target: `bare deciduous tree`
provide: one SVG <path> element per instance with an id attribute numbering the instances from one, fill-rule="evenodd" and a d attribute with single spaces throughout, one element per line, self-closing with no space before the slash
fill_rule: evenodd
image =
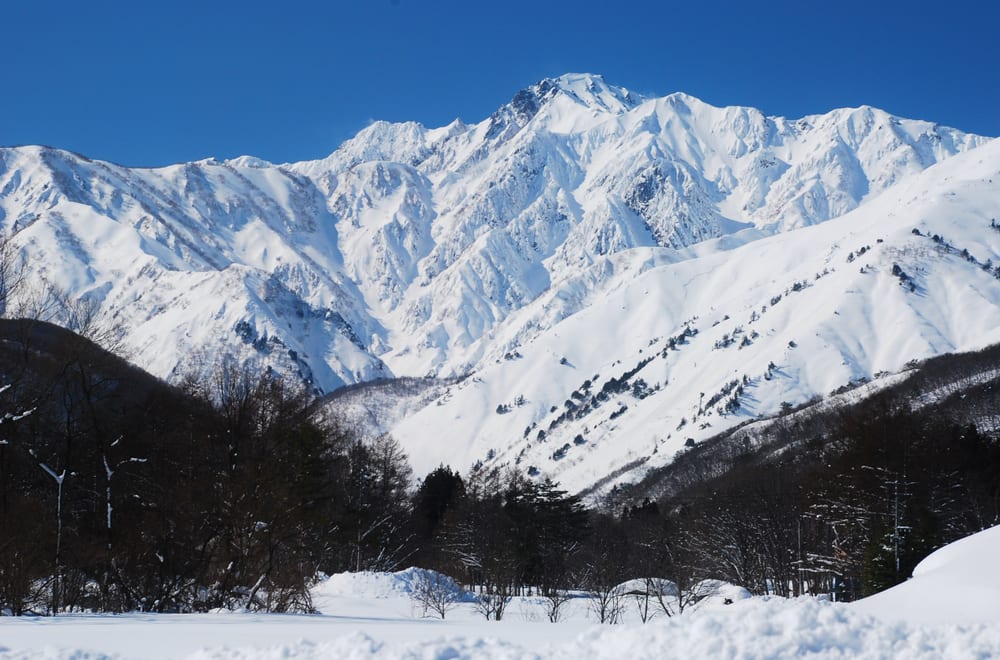
<path id="1" fill-rule="evenodd" d="M 27 264 L 21 252 L 14 243 L 11 236 L 0 237 L 0 317 L 9 317 L 8 310 L 9 303 L 16 299 L 28 280 Z"/>
<path id="2" fill-rule="evenodd" d="M 512 589 L 510 585 L 506 583 L 488 586 L 480 593 L 476 596 L 476 610 L 488 620 L 498 621 L 502 619 L 508 605 L 512 598 Z"/>
<path id="3" fill-rule="evenodd" d="M 541 595 L 544 601 L 546 615 L 549 621 L 553 623 L 559 622 L 562 618 L 564 613 L 565 605 L 573 598 L 567 590 L 551 587 L 542 591 Z"/>
<path id="4" fill-rule="evenodd" d="M 411 599 L 421 610 L 423 618 L 432 613 L 444 620 L 448 612 L 452 611 L 463 599 L 463 592 L 451 578 L 436 571 L 423 570 L 417 574 L 411 584 Z"/>
<path id="5" fill-rule="evenodd" d="M 620 621 L 624 608 L 624 604 L 626 595 L 619 585 L 612 585 L 605 583 L 592 583 L 588 590 L 590 597 L 590 608 L 600 623 L 616 624 Z"/>

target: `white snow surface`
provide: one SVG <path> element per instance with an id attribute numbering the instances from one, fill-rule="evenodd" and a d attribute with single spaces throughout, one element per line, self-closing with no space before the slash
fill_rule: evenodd
<path id="1" fill-rule="evenodd" d="M 367 599 L 382 599 L 398 597 L 409 597 L 414 591 L 416 581 L 424 577 L 434 576 L 443 580 L 450 590 L 455 592 L 457 597 L 463 601 L 471 601 L 474 597 L 463 590 L 450 578 L 426 569 L 412 567 L 398 572 L 364 572 L 335 574 L 324 580 L 314 589 L 313 597 L 317 604 L 318 609 L 334 609 L 337 598 L 349 597 Z M 329 599 L 333 599 L 333 605 L 323 606 Z"/>
<path id="2" fill-rule="evenodd" d="M 910 582 L 850 605 L 812 599 L 748 598 L 728 605 L 715 598 L 680 616 L 639 623 L 634 610 L 627 611 L 624 623 L 614 626 L 595 624 L 582 598 L 573 599 L 566 619 L 554 624 L 545 621 L 538 599 L 523 597 L 513 601 L 503 622 L 487 622 L 478 617 L 471 603 L 460 604 L 445 620 L 422 618 L 407 595 L 418 568 L 391 574 L 339 574 L 318 584 L 313 597 L 322 614 L 297 616 L 226 613 L 199 615 L 121 615 L 0 618 L 0 659 L 195 658 L 203 659 L 320 658 L 550 658 L 554 659 L 603 658 L 983 658 L 1000 656 L 1000 622 L 995 615 L 1000 598 L 1000 581 L 994 560 L 1000 555 L 1000 526 L 949 545 L 928 557 L 917 568 Z"/>
<path id="3" fill-rule="evenodd" d="M 947 623 L 959 624 L 1000 622 L 1000 568 L 996 567 L 1000 554 L 1000 525 L 950 544 L 931 554 L 915 567 L 911 579 L 885 591 L 857 602 L 854 606 L 856 610 L 888 620 L 900 620 L 919 623 Z"/>
<path id="4" fill-rule="evenodd" d="M 863 106 L 797 119 L 766 116 L 751 107 L 718 108 L 681 93 L 647 99 L 588 74 L 571 74 L 531 85 L 482 122 L 428 129 L 416 123 L 374 122 L 322 160 L 278 165 L 250 157 L 134 170 L 45 147 L 0 148 L 0 227 L 22 250 L 34 284 L 47 283 L 96 308 L 103 323 L 119 328 L 128 357 L 154 374 L 171 380 L 201 371 L 220 353 L 231 352 L 301 378 L 322 394 L 348 384 L 395 376 L 470 376 L 422 407 L 392 407 L 404 417 L 393 427 L 420 476 L 444 462 L 461 471 L 478 461 L 512 464 L 555 478 L 572 492 L 640 477 L 646 469 L 668 462 L 683 444 L 883 371 L 896 372 L 911 360 L 1000 341 L 1000 282 L 986 268 L 1000 262 L 1000 233 L 989 226 L 1000 214 L 1000 142 Z M 572 410 L 654 354 L 622 387 L 586 410 Z M 687 329 L 698 331 L 664 353 L 665 345 Z"/>

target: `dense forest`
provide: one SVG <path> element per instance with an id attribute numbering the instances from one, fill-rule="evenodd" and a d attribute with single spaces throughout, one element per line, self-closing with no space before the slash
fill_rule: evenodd
<path id="1" fill-rule="evenodd" d="M 509 470 L 478 467 L 463 475 L 444 465 L 427 475 L 412 475 L 404 452 L 392 438 L 349 427 L 310 397 L 306 389 L 271 373 L 222 358 L 177 386 L 166 385 L 77 334 L 43 322 L 5 320 L 0 329 L 0 613 L 17 614 L 67 611 L 202 611 L 218 608 L 308 612 L 310 586 L 324 573 L 365 570 L 394 570 L 413 565 L 436 569 L 477 590 L 483 615 L 500 620 L 511 595 L 530 592 L 546 598 L 554 621 L 569 588 L 590 592 L 603 621 L 615 621 L 622 592 L 617 586 L 630 579 L 645 578 L 644 596 L 664 605 L 665 578 L 677 590 L 670 615 L 703 597 L 707 579 L 725 580 L 760 594 L 826 594 L 849 600 L 902 581 L 917 561 L 936 547 L 1000 521 L 1000 450 L 996 430 L 1000 376 L 1000 347 L 916 364 L 910 378 L 865 398 L 836 405 L 821 403 L 730 432 L 686 450 L 669 466 L 599 499 L 569 495 L 552 482 Z"/>

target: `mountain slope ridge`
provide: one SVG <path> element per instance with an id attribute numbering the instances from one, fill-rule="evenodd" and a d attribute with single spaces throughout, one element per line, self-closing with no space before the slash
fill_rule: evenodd
<path id="1" fill-rule="evenodd" d="M 559 312 L 557 295 L 520 312 L 508 338 L 498 336 L 497 361 L 453 389 L 448 400 L 425 409 L 393 429 L 422 468 L 446 457 L 461 465 L 498 460 L 545 472 L 574 489 L 582 489 L 628 463 L 651 467 L 667 462 L 689 440 L 697 441 L 736 424 L 830 392 L 850 382 L 900 370 L 908 361 L 953 351 L 974 349 L 999 340 L 1000 306 L 1000 233 L 990 223 L 1000 212 L 1000 142 L 995 142 L 939 165 L 840 219 L 751 242 L 733 250 L 674 261 L 633 249 L 619 256 L 624 263 L 596 293 L 591 283 L 578 288 L 579 300 L 570 312 Z M 503 359 L 504 346 L 519 346 L 515 359 Z M 428 429 L 450 428 L 450 443 Z"/>
<path id="2" fill-rule="evenodd" d="M 0 225 L 26 256 L 32 276 L 94 306 L 105 321 L 122 327 L 124 345 L 143 367 L 168 380 L 199 369 L 218 352 L 232 352 L 302 378 L 322 394 L 347 384 L 394 376 L 457 376 L 511 370 L 502 397 L 516 397 L 518 379 L 553 377 L 519 371 L 526 346 L 573 328 L 612 319 L 643 340 L 692 346 L 709 337 L 735 349 L 756 330 L 746 318 L 739 333 L 716 312 L 733 304 L 746 316 L 750 299 L 767 303 L 777 336 L 799 318 L 768 301 L 803 293 L 790 287 L 824 288 L 829 302 L 847 294 L 813 278 L 844 258 L 846 246 L 831 247 L 846 215 L 876 208 L 856 222 L 877 224 L 896 211 L 880 200 L 907 185 L 934 186 L 950 174 L 920 175 L 995 144 L 981 137 L 861 106 L 797 119 L 769 117 L 750 107 L 717 108 L 683 93 L 648 99 L 588 74 L 569 74 L 533 84 L 481 122 L 428 129 L 419 124 L 374 122 L 322 160 L 276 165 L 249 156 L 221 162 L 212 159 L 154 169 L 130 169 L 46 147 L 0 148 Z M 923 332 L 899 351 L 851 337 L 852 328 L 820 327 L 848 365 L 827 371 L 803 363 L 787 376 L 790 400 L 900 362 L 968 341 L 968 333 L 929 307 L 900 306 Z M 888 241 L 878 248 L 881 288 L 856 287 L 868 301 L 852 323 L 873 338 L 893 323 L 875 302 L 896 297 Z M 616 336 L 587 350 L 603 353 L 601 380 L 619 377 L 642 359 L 633 340 Z M 822 256 L 789 239 L 809 262 L 796 265 L 780 255 L 781 237 L 815 226 L 830 246 Z M 502 431 L 518 439 L 526 426 L 544 421 L 537 401 L 502 416 L 524 426 Z M 729 291 L 764 259 L 775 263 L 773 281 Z M 982 265 L 995 258 L 996 246 L 962 229 L 962 240 Z M 474 437 L 467 459 L 476 460 L 499 442 L 458 424 Z M 590 374 L 574 373 L 544 410 L 560 405 Z M 719 370 L 704 387 L 704 401 L 732 381 Z M 937 270 L 916 271 L 903 260 L 900 268 L 915 284 L 937 276 Z M 776 358 L 737 367 L 751 379 Z M 894 228 L 923 223 L 923 205 Z M 630 449 L 637 460 L 652 450 L 652 437 Z M 975 204 L 991 208 L 996 196 L 974 190 Z M 485 428 L 505 400 L 489 400 Z M 782 402 L 776 393 L 761 399 L 761 412 Z M 981 277 L 947 267 L 955 282 Z M 858 242 L 872 243 L 874 235 L 854 227 Z M 951 187 L 940 194 L 966 198 L 968 191 Z M 663 389 L 669 374 L 649 378 L 640 376 Z M 613 420 L 624 426 L 639 403 Z M 571 426 L 565 418 L 553 428 L 557 436 Z M 924 231 L 949 235 L 948 223 Z M 543 457 L 558 453 L 575 433 Z M 893 249 L 910 249 L 900 236 Z"/>

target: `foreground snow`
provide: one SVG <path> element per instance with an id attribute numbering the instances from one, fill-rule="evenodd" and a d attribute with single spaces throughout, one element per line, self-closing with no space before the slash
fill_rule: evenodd
<path id="1" fill-rule="evenodd" d="M 658 618 L 644 625 L 637 622 L 633 608 L 626 615 L 626 623 L 616 626 L 597 625 L 588 615 L 585 598 L 571 600 L 566 620 L 556 624 L 546 622 L 540 601 L 529 598 L 515 599 L 502 622 L 487 622 L 478 617 L 472 603 L 462 603 L 443 620 L 423 619 L 408 596 L 415 569 L 393 574 L 341 574 L 319 584 L 313 595 L 321 615 L 306 616 L 245 614 L 84 616 L 0 619 L 0 660 L 43 658 L 95 659 L 108 657 L 229 659 L 288 658 L 547 658 L 770 658 L 793 657 L 836 658 L 982 658 L 1000 656 L 1000 573 L 993 562 L 1000 553 L 999 526 L 943 548 L 919 564 L 910 582 L 850 606 L 807 598 L 794 600 L 749 598 L 726 605 L 721 596 L 680 617 Z M 731 588 L 725 596 L 739 595 Z"/>
<path id="2" fill-rule="evenodd" d="M 1000 625 L 949 626 L 886 622 L 850 607 L 807 599 L 791 601 L 752 599 L 721 609 L 698 611 L 681 617 L 611 627 L 575 620 L 558 624 L 522 621 L 515 612 L 509 621 L 490 623 L 463 618 L 444 621 L 413 619 L 390 611 L 377 618 L 363 615 L 283 616 L 247 615 L 68 617 L 46 620 L 5 620 L 0 623 L 0 658 L 100 658 L 118 655 L 131 658 L 364 658 L 375 656 L 386 658 L 766 658 L 791 656 L 881 658 L 940 658 L 989 657 L 1000 654 Z"/>

